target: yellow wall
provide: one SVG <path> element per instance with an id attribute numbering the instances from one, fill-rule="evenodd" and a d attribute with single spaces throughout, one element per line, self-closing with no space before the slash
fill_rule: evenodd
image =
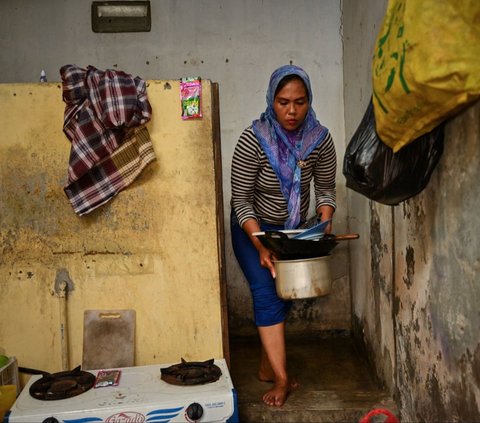
<path id="1" fill-rule="evenodd" d="M 82 364 L 83 314 L 86 309 L 136 309 L 135 365 L 178 362 L 182 356 L 187 360 L 203 360 L 222 357 L 220 286 L 215 201 L 211 108 L 211 83 L 203 80 L 203 119 L 182 121 L 180 117 L 179 81 L 148 81 L 148 94 L 154 114 L 148 125 L 157 158 L 132 185 L 108 203 L 86 216 L 76 217 L 63 191 L 71 145 L 62 131 L 64 106 L 60 84 L 0 84 L 0 350 L 17 357 L 20 366 L 60 372 L 62 363 L 60 335 L 60 300 L 53 290 L 58 269 L 66 269 L 75 287 L 67 299 L 70 366 Z"/>

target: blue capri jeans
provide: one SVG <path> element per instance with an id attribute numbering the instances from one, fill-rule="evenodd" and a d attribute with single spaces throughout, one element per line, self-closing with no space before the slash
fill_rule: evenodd
<path id="1" fill-rule="evenodd" d="M 270 326 L 285 321 L 292 302 L 283 300 L 277 296 L 275 285 L 275 280 L 273 279 L 269 270 L 261 266 L 258 252 L 246 234 L 240 226 L 237 218 L 232 211 L 230 220 L 231 224 L 231 233 L 233 249 L 238 262 L 249 284 L 253 300 L 254 313 L 256 326 Z M 261 223 L 260 226 L 262 231 L 271 230 L 279 230 L 284 229 L 283 226 Z"/>

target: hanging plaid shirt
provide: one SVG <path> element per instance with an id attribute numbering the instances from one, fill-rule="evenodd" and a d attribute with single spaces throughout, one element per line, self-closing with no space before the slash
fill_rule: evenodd
<path id="1" fill-rule="evenodd" d="M 63 129 L 71 144 L 67 183 L 64 190 L 75 212 L 79 215 L 84 215 L 105 203 L 134 181 L 146 166 L 156 158 L 147 128 L 143 125 L 150 120 L 152 111 L 147 98 L 146 85 L 143 80 L 120 71 L 111 70 L 101 71 L 92 66 L 84 69 L 74 65 L 65 65 L 60 70 L 63 92 L 63 100 L 66 104 Z"/>

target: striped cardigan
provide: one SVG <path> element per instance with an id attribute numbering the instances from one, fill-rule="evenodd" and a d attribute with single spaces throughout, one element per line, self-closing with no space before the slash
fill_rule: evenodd
<path id="1" fill-rule="evenodd" d="M 287 201 L 281 192 L 279 182 L 251 127 L 247 127 L 241 135 L 235 149 L 232 161 L 231 183 L 232 193 L 231 205 L 241 226 L 249 219 L 254 219 L 272 224 L 283 225 L 288 216 Z M 325 140 L 317 146 L 307 158 L 301 174 L 301 222 L 306 220 L 310 202 L 310 187 L 312 179 L 314 180 L 315 206 L 329 205 L 336 209 L 336 192 L 335 179 L 337 162 L 335 149 L 332 137 L 329 133 Z"/>

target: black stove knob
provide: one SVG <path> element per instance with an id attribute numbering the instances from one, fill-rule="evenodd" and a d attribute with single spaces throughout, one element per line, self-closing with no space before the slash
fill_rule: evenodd
<path id="1" fill-rule="evenodd" d="M 53 417 L 49 417 L 42 421 L 44 422 L 41 423 L 61 423 L 55 418 Z"/>
<path id="2" fill-rule="evenodd" d="M 197 403 L 192 403 L 187 407 L 186 411 L 187 415 L 190 419 L 194 421 L 198 421 L 203 415 L 203 409 L 201 405 Z"/>

